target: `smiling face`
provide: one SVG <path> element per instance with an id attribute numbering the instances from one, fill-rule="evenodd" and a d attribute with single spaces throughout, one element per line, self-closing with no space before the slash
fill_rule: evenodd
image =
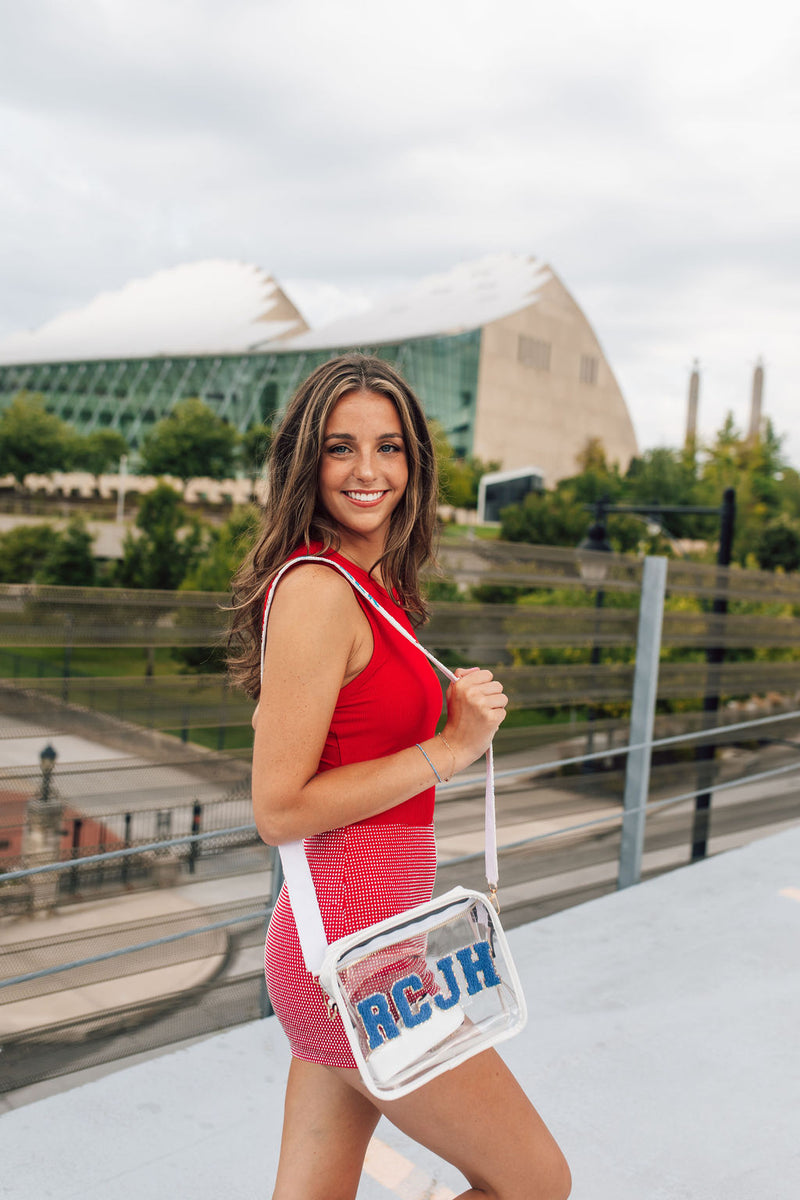
<path id="1" fill-rule="evenodd" d="M 349 393 L 338 401 L 326 422 L 318 484 L 320 501 L 339 528 L 342 552 L 359 564 L 370 567 L 383 552 L 392 514 L 404 495 L 409 477 L 405 444 L 400 417 L 392 401 L 380 393 L 359 391 Z"/>

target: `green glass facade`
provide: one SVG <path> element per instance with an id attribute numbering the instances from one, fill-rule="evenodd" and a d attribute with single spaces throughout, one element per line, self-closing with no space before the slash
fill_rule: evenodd
<path id="1" fill-rule="evenodd" d="M 256 354 L 150 358 L 0 366 L 0 411 L 21 391 L 41 395 L 48 409 L 84 433 L 100 428 L 119 429 L 135 451 L 147 431 L 183 399 L 197 396 L 240 431 L 279 415 L 299 382 L 318 364 L 353 347 L 319 350 L 293 350 Z M 456 335 L 416 339 L 368 348 L 370 352 L 396 365 L 422 400 L 428 417 L 441 423 L 457 455 L 468 455 L 473 448 L 481 333 L 479 329 Z"/>

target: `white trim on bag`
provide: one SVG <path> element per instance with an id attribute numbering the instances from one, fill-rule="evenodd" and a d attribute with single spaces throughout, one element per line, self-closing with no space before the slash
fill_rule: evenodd
<path id="1" fill-rule="evenodd" d="M 484 894 L 458 885 L 439 897 L 370 926 L 370 943 L 364 955 L 382 949 L 384 937 L 388 946 L 397 943 L 397 929 L 403 929 L 403 940 L 417 936 L 439 923 L 443 914 L 456 915 L 478 904 L 482 907 L 492 928 L 492 935 L 501 954 L 504 966 L 503 982 L 515 998 L 517 1014 L 505 1029 L 491 1029 L 465 1043 L 457 1053 L 441 1061 L 428 1064 L 423 1077 L 415 1076 L 403 1083 L 392 1082 L 391 1076 L 384 1081 L 376 1077 L 362 1051 L 358 1035 L 347 1011 L 347 1003 L 340 984 L 338 970 L 348 966 L 341 960 L 364 938 L 364 930 L 343 936 L 331 945 L 320 970 L 319 982 L 323 990 L 336 1006 L 361 1077 L 369 1091 L 378 1099 L 397 1099 L 409 1094 L 423 1084 L 456 1067 L 481 1051 L 513 1037 L 525 1027 L 528 1017 L 526 1000 L 505 932 L 497 914 Z"/>

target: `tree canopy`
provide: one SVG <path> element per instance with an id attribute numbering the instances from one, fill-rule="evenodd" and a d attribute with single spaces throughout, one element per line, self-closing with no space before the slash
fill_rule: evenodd
<path id="1" fill-rule="evenodd" d="M 85 435 L 76 435 L 73 453 L 73 466 L 89 472 L 96 477 L 110 471 L 117 472 L 121 457 L 127 453 L 129 448 L 126 439 L 119 431 L 107 428 L 95 430 Z"/>
<path id="2" fill-rule="evenodd" d="M 239 454 L 241 465 L 247 477 L 254 481 L 262 471 L 272 442 L 273 434 L 271 427 L 264 424 L 255 424 L 248 429 L 241 436 Z"/>
<path id="3" fill-rule="evenodd" d="M 48 523 L 18 525 L 0 535 L 0 583 L 39 583 L 69 586 L 93 586 L 97 581 L 97 568 L 92 549 L 92 539 L 81 518 L 76 516 L 63 531 Z"/>
<path id="4" fill-rule="evenodd" d="M 624 475 L 607 461 L 601 445 L 594 438 L 579 459 L 580 472 L 543 493 L 529 495 L 521 505 L 511 506 L 502 513 L 501 537 L 509 540 L 575 547 L 585 536 L 592 517 L 587 507 L 605 499 L 609 504 L 720 507 L 725 488 L 732 487 L 736 490 L 737 512 L 733 559 L 743 565 L 780 566 L 787 570 L 796 569 L 793 545 L 800 528 L 800 477 L 787 463 L 782 451 L 782 439 L 767 420 L 762 436 L 754 441 L 743 436 L 730 414 L 709 446 L 677 450 L 663 447 L 650 450 L 633 459 Z M 673 553 L 676 540 L 685 539 L 695 542 L 702 557 L 714 557 L 721 520 L 715 515 L 681 513 L 664 515 L 660 520 L 662 532 L 657 531 L 658 522 L 627 514 L 609 514 L 606 533 L 613 548 L 621 552 Z"/>
<path id="5" fill-rule="evenodd" d="M 127 532 L 123 546 L 123 558 L 117 566 L 114 581 L 117 585 L 148 589 L 173 590 L 178 588 L 195 561 L 203 541 L 203 532 L 199 521 L 188 516 L 182 504 L 180 495 L 165 483 L 161 482 L 142 497 L 135 522 L 140 533 Z"/>
<path id="6" fill-rule="evenodd" d="M 21 391 L 0 415 L 0 475 L 12 474 L 21 487 L 27 474 L 49 474 L 56 469 L 68 469 L 72 461 L 76 432 L 58 417 L 48 412 L 41 396 Z"/>
<path id="7" fill-rule="evenodd" d="M 456 508 L 477 508 L 479 482 L 482 475 L 499 469 L 499 463 L 493 462 L 486 463 L 476 457 L 456 458 L 452 447 L 441 425 L 436 421 L 430 421 L 429 426 L 438 468 L 439 482 L 439 500 L 441 504 L 451 505 Z"/>
<path id="8" fill-rule="evenodd" d="M 189 398 L 180 403 L 144 437 L 141 449 L 141 468 L 144 473 L 156 475 L 172 475 L 187 483 L 190 479 L 203 477 L 222 479 L 231 477 L 234 471 L 239 436 L 235 428 L 219 417 L 201 399 Z"/>

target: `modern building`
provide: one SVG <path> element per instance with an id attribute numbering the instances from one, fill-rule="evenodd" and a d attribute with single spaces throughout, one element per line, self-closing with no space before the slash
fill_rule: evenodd
<path id="1" fill-rule="evenodd" d="M 317 364 L 342 351 L 356 349 L 374 353 L 396 364 L 423 400 L 428 415 L 440 423 L 458 456 L 474 455 L 509 470 L 535 462 L 548 485 L 576 471 L 576 458 L 591 437 L 601 439 L 608 458 L 624 468 L 637 451 L 634 431 L 623 396 L 588 320 L 553 270 L 531 257 L 500 253 L 427 278 L 359 314 L 310 330 L 297 308 L 273 278 L 253 266 L 222 261 L 188 264 L 129 284 L 118 292 L 100 296 L 85 308 L 62 315 L 36 331 L 0 339 L 0 409 L 21 391 L 43 395 L 48 408 L 86 432 L 99 427 L 119 428 L 135 449 L 145 432 L 182 399 L 196 395 L 241 430 L 279 415 L 298 382 Z"/>

